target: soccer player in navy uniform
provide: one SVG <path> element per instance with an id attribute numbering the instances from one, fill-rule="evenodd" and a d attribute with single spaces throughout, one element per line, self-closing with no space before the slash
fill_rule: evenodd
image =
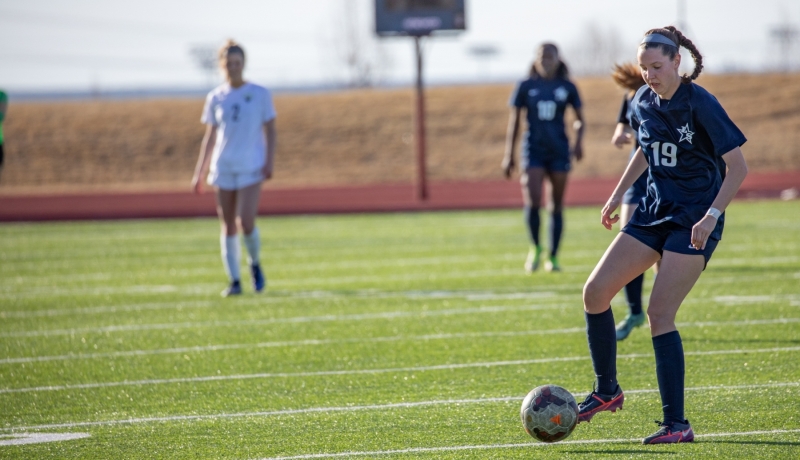
<path id="1" fill-rule="evenodd" d="M 8 99 L 7 95 L 4 91 L 0 89 L 0 173 L 2 170 L 4 159 L 4 151 L 3 144 L 4 146 L 3 131 L 2 126 L 8 106 Z"/>
<path id="2" fill-rule="evenodd" d="M 636 134 L 630 127 L 630 102 L 640 88 L 646 84 L 638 67 L 632 63 L 622 65 L 616 65 L 611 77 L 619 86 L 626 90 L 626 94 L 623 99 L 612 140 L 612 144 L 620 149 L 629 144 L 633 144 L 630 157 L 635 154 L 639 146 Z M 625 285 L 624 290 L 629 310 L 628 314 L 616 327 L 616 337 L 618 341 L 626 339 L 633 329 L 642 325 L 646 321 L 642 306 L 642 292 L 644 277 L 644 272 Z M 645 171 L 624 194 L 620 210 L 620 228 L 624 227 L 630 220 L 634 211 L 646 194 L 647 182 L 647 175 Z M 657 263 L 653 270 L 657 270 Z"/>
<path id="3" fill-rule="evenodd" d="M 549 271 L 561 270 L 557 255 L 563 228 L 563 199 L 572 157 L 579 161 L 582 157 L 582 144 L 583 128 L 580 98 L 576 86 L 570 81 L 567 66 L 560 60 L 557 46 L 546 43 L 540 46 L 528 79 L 520 83 L 512 95 L 510 103 L 511 107 L 505 153 L 502 165 L 505 176 L 509 179 L 515 166 L 514 154 L 522 110 L 526 110 L 528 129 L 521 150 L 520 180 L 522 187 L 525 221 L 528 228 L 531 245 L 525 265 L 526 272 L 534 272 L 539 266 L 542 249 L 539 238 L 541 197 L 544 178 L 548 178 L 551 184 L 550 203 L 550 255 L 544 267 Z M 576 117 L 575 127 L 576 131 L 575 140 L 571 150 L 565 130 L 564 117 L 568 105 L 572 106 Z"/>
<path id="4" fill-rule="evenodd" d="M 597 386 L 579 406 L 579 421 L 588 421 L 600 411 L 614 411 L 622 407 L 624 395 L 617 381 L 615 324 L 609 302 L 621 288 L 661 258 L 661 267 L 653 287 L 647 312 L 655 355 L 656 371 L 663 412 L 657 431 L 643 440 L 643 444 L 691 442 L 695 435 L 684 413 L 684 356 L 681 338 L 674 323 L 678 309 L 708 263 L 722 235 L 725 211 L 747 174 L 747 167 L 740 147 L 746 140 L 712 94 L 692 82 L 702 71 L 702 57 L 693 43 L 673 26 L 648 31 L 638 49 L 638 63 L 647 85 L 638 90 L 631 103 L 631 126 L 638 134 L 640 146 L 601 213 L 601 223 L 609 230 L 620 218 L 612 213 L 620 206 L 624 193 L 644 171 L 649 171 L 647 193 L 629 222 L 615 238 L 587 280 L 583 295 L 589 347 Z M 679 76 L 680 47 L 687 49 L 693 57 L 695 68 L 691 76 Z"/>

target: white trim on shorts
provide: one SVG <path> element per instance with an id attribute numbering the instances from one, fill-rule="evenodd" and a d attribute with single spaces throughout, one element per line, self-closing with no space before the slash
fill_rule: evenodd
<path id="1" fill-rule="evenodd" d="M 221 173 L 217 171 L 210 172 L 207 179 L 208 184 L 223 190 L 239 190 L 263 181 L 265 179 L 261 169 L 256 171 L 244 173 Z"/>

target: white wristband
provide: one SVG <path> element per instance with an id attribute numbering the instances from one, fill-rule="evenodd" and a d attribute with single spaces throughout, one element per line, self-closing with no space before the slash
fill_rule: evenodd
<path id="1" fill-rule="evenodd" d="M 721 211 L 713 207 L 710 207 L 706 214 L 707 215 L 709 215 L 715 218 L 715 219 L 719 219 L 722 213 Z"/>

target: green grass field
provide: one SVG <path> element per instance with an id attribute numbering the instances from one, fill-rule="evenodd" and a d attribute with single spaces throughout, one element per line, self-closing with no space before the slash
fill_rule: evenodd
<path id="1" fill-rule="evenodd" d="M 232 458 L 577 458 L 696 459 L 799 458 L 800 440 L 800 202 L 736 202 L 729 210 L 725 236 L 707 269 L 677 315 L 686 353 L 686 410 L 698 437 L 692 445 L 642 446 L 639 441 L 658 427 L 652 421 L 661 417 L 651 340 L 643 327 L 619 345 L 618 376 L 627 396 L 623 412 L 601 414 L 577 428 L 567 441 L 547 446 L 526 435 L 518 418 L 521 400 L 531 388 L 549 382 L 566 387 L 580 399 L 591 389 L 593 374 L 586 344 L 581 298 L 582 284 L 614 235 L 599 226 L 599 208 L 568 209 L 562 255 L 563 273 L 525 275 L 522 268 L 527 245 L 520 211 L 510 211 L 264 218 L 260 222 L 269 291 L 231 299 L 219 298 L 225 282 L 218 251 L 218 223 L 212 219 L 34 224 L 3 224 L 0 234 L 0 458 Z M 624 298 L 619 295 L 613 305 L 618 321 L 625 313 Z M 654 279 L 647 273 L 646 293 Z"/>

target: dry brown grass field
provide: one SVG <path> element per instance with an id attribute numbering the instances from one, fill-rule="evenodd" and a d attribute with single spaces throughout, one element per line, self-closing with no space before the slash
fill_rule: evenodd
<path id="1" fill-rule="evenodd" d="M 204 127 L 199 122 L 203 99 L 163 99 L 130 101 L 98 100 L 67 102 L 11 104 L 5 124 L 6 162 L 0 181 L 0 194 L 126 189 L 188 190 Z M 278 114 L 278 150 L 272 187 L 293 187 L 410 182 L 414 176 L 411 89 L 377 89 L 314 94 L 281 94 L 274 98 Z M 507 103 L 513 85 L 437 87 L 427 89 L 428 170 L 431 181 L 499 180 L 508 111 Z M 752 171 L 800 171 L 800 74 L 758 75 L 701 76 L 699 83 L 714 93 L 749 139 L 744 150 Z M 586 117 L 585 159 L 574 167 L 574 177 L 617 176 L 623 171 L 629 152 L 612 147 L 610 139 L 623 93 L 608 78 L 578 79 Z"/>

